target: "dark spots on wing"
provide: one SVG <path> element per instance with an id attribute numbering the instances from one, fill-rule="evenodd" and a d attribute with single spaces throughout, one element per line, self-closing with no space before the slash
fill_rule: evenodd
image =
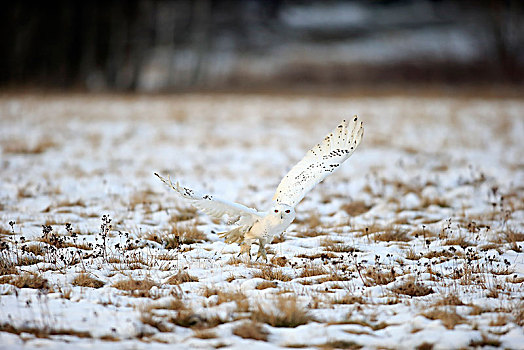
<path id="1" fill-rule="evenodd" d="M 194 191 L 188 188 L 184 187 L 183 190 L 185 196 L 193 196 L 194 192 Z"/>
<path id="2" fill-rule="evenodd" d="M 323 160 L 327 160 L 334 157 L 339 157 L 350 152 L 349 150 L 345 149 L 335 149 L 328 154 L 323 156 Z"/>
<path id="3" fill-rule="evenodd" d="M 212 200 L 213 197 L 210 195 L 205 195 L 204 194 L 203 199 L 209 200 Z"/>

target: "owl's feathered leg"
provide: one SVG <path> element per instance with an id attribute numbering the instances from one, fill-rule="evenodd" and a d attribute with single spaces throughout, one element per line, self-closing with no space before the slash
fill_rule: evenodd
<path id="1" fill-rule="evenodd" d="M 267 259 L 265 246 L 266 240 L 264 239 L 259 239 L 259 249 L 257 254 L 257 258 L 254 260 L 258 260 L 261 256 L 267 263 Z"/>
<path id="2" fill-rule="evenodd" d="M 251 244 L 254 242 L 251 240 L 247 240 L 246 238 L 240 245 L 241 249 L 239 255 L 237 256 L 241 256 L 243 254 L 247 254 L 251 261 L 251 252 L 250 254 L 251 248 Z"/>

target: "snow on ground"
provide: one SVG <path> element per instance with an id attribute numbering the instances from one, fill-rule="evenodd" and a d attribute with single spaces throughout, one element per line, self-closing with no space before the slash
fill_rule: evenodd
<path id="1" fill-rule="evenodd" d="M 443 349 L 477 347 L 524 348 L 524 253 L 524 104 L 523 100 L 392 96 L 372 98 L 185 94 L 173 96 L 68 96 L 4 95 L 0 100 L 0 234 L 0 348 L 127 348 L 140 349 L 321 347 L 326 348 L 398 348 Z M 268 263 L 238 258 L 239 246 L 226 244 L 215 234 L 230 226 L 195 211 L 153 176 L 153 171 L 168 175 L 189 187 L 261 209 L 266 209 L 283 174 L 344 117 L 357 114 L 365 121 L 364 141 L 348 162 L 316 188 L 298 205 L 296 222 L 269 246 Z"/>

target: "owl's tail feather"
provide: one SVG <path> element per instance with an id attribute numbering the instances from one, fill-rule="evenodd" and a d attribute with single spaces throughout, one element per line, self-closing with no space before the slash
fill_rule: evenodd
<path id="1" fill-rule="evenodd" d="M 229 231 L 218 233 L 219 237 L 224 238 L 226 243 L 239 243 L 243 242 L 245 233 L 251 228 L 248 226 L 239 226 Z"/>

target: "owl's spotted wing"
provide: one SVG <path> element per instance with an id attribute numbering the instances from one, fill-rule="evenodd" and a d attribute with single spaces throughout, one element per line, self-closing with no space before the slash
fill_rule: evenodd
<path id="1" fill-rule="evenodd" d="M 225 215 L 232 219 L 235 222 L 242 226 L 249 226 L 254 224 L 262 215 L 256 210 L 240 204 L 213 197 L 213 196 L 205 194 L 205 195 L 200 194 L 186 187 L 180 186 L 178 182 L 174 185 L 170 180 L 166 180 L 158 174 L 154 173 L 158 178 L 186 199 L 190 201 L 193 206 L 207 214 L 217 218 L 221 218 Z"/>
<path id="2" fill-rule="evenodd" d="M 292 206 L 296 206 L 311 189 L 339 167 L 345 161 L 350 157 L 360 143 L 363 135 L 363 127 L 362 122 L 355 116 L 348 121 L 345 120 L 326 136 L 323 141 L 312 148 L 300 162 L 296 164 L 282 180 L 279 185 L 273 198 L 274 201 Z"/>

